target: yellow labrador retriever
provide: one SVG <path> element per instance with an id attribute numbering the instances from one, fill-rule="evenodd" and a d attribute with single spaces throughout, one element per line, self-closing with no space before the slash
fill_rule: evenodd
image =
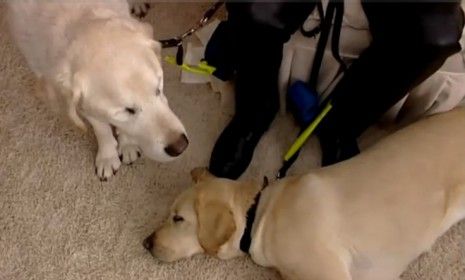
<path id="1" fill-rule="evenodd" d="M 193 169 L 194 187 L 188 189 L 175 200 L 168 220 L 144 241 L 144 246 L 156 257 L 164 261 L 173 261 L 200 253 L 205 253 L 226 259 L 242 255 L 245 250 L 255 262 L 266 267 L 275 267 L 285 279 L 349 279 L 368 280 L 397 279 L 409 263 L 430 247 L 440 235 L 455 223 L 465 217 L 465 109 L 458 110 L 428 118 L 401 130 L 381 141 L 354 158 L 329 167 L 314 170 L 305 175 L 283 179 L 261 190 L 260 184 L 234 181 L 214 177 L 204 169 Z M 256 214 L 252 212 L 254 200 L 259 201 Z"/>
<path id="2" fill-rule="evenodd" d="M 162 161 L 173 159 L 184 151 L 188 144 L 184 126 L 171 110 L 163 93 L 163 75 L 160 59 L 160 44 L 153 39 L 152 29 L 150 25 L 142 23 L 131 17 L 128 3 L 124 0 L 68 1 L 40 1 L 23 0 L 19 1 L 8 1 L 8 16 L 12 35 L 31 69 L 40 81 L 42 97 L 54 107 L 60 107 L 60 102 L 64 103 L 68 116 L 80 127 L 85 129 L 84 119 L 92 126 L 98 143 L 98 150 L 96 158 L 96 172 L 101 179 L 106 180 L 121 166 L 119 155 L 124 163 L 131 163 L 142 153 L 151 159 Z M 116 137 L 112 128 L 116 128 Z"/>

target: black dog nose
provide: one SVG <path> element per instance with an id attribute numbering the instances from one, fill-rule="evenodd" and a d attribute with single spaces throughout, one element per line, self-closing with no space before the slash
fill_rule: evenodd
<path id="1" fill-rule="evenodd" d="M 184 134 L 182 134 L 175 142 L 170 144 L 164 149 L 167 154 L 173 157 L 176 157 L 180 155 L 187 147 L 189 143 L 189 142 L 186 135 Z"/>
<path id="2" fill-rule="evenodd" d="M 150 235 L 145 239 L 144 240 L 142 244 L 144 248 L 148 250 L 149 251 L 151 251 L 153 247 L 154 237 L 154 233 L 153 233 Z"/>

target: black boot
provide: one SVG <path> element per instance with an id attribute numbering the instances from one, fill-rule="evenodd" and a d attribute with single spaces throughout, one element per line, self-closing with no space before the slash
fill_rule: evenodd
<path id="1" fill-rule="evenodd" d="M 340 122 L 338 118 L 336 118 L 334 112 L 338 112 L 335 110 L 327 115 L 320 125 L 317 130 L 317 135 L 320 143 L 321 151 L 321 166 L 328 166 L 348 159 L 360 153 L 357 141 L 357 137 L 351 133 L 351 130 L 340 126 Z"/>
<path id="2" fill-rule="evenodd" d="M 263 3 L 258 1 L 245 3 L 228 3 L 228 22 L 223 24 L 212 39 L 218 42 L 209 42 L 206 55 L 207 61 L 218 69 L 222 69 L 220 78 L 227 79 L 232 67 L 236 68 L 235 94 L 236 110 L 234 118 L 221 134 L 215 145 L 211 156 L 209 169 L 215 176 L 236 179 L 246 170 L 253 156 L 254 150 L 263 134 L 267 131 L 279 108 L 278 75 L 282 57 L 282 48 L 284 43 L 306 18 L 313 8 L 315 3 L 286 3 L 286 1 L 270 3 Z"/>
<path id="3" fill-rule="evenodd" d="M 255 148 L 263 134 L 267 131 L 275 116 L 279 108 L 279 97 L 277 85 L 277 76 L 282 55 L 281 45 L 276 45 L 280 48 L 269 48 L 261 53 L 269 59 L 260 59 L 260 52 L 252 50 L 250 56 L 256 55 L 255 60 L 256 63 L 250 63 L 247 69 L 242 69 L 237 72 L 235 87 L 235 115 L 232 120 L 221 134 L 216 143 L 213 150 L 210 161 L 210 172 L 216 176 L 237 179 L 247 168 L 252 158 Z"/>
<path id="4" fill-rule="evenodd" d="M 328 166 L 348 159 L 360 153 L 356 138 L 348 139 L 329 139 L 319 138 L 322 155 L 321 166 Z"/>
<path id="5" fill-rule="evenodd" d="M 217 141 L 211 155 L 209 171 L 213 174 L 220 177 L 224 177 L 232 179 L 236 179 L 245 171 L 253 157 L 254 150 L 264 132 L 266 131 L 266 127 L 258 128 L 249 127 L 246 123 L 236 118 L 234 118 L 223 131 Z"/>
<path id="6" fill-rule="evenodd" d="M 213 75 L 220 79 L 224 81 L 232 79 L 237 68 L 237 53 L 235 50 L 235 42 L 233 34 L 233 28 L 229 21 L 222 21 L 215 30 L 210 39 L 206 47 L 205 54 L 205 59 L 209 65 L 215 66 L 216 69 Z"/>
<path id="7" fill-rule="evenodd" d="M 373 42 L 350 67 L 331 94 L 333 108 L 321 124 L 319 136 L 322 149 L 322 165 L 328 165 L 346 159 L 358 153 L 355 139 L 363 133 L 369 126 L 373 124 L 390 108 L 405 96 L 407 92 L 438 70 L 447 58 L 460 50 L 459 40 L 464 26 L 463 14 L 460 7 L 460 0 L 453 0 L 448 2 L 414 3 L 387 2 L 381 3 L 365 0 L 362 3 L 370 25 Z M 392 19 L 393 14 L 396 19 Z"/>

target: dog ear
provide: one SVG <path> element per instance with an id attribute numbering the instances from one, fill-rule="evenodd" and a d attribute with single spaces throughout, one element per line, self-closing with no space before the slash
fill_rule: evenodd
<path id="1" fill-rule="evenodd" d="M 236 226 L 231 209 L 223 202 L 215 200 L 207 201 L 202 193 L 199 194 L 195 203 L 195 209 L 198 219 L 198 238 L 201 246 L 207 254 L 216 255 L 220 247 L 228 241 L 236 230 Z"/>
<path id="2" fill-rule="evenodd" d="M 197 183 L 204 180 L 208 178 L 213 178 L 213 175 L 204 167 L 198 167 L 191 170 L 191 177 L 194 183 Z"/>
<path id="3" fill-rule="evenodd" d="M 129 20 L 125 19 L 116 21 L 117 23 L 121 24 L 133 31 L 139 33 L 141 33 L 144 37 L 149 38 L 153 38 L 153 29 L 152 25 L 148 23 L 142 22 L 134 18 L 130 18 Z M 112 19 L 108 19 L 110 20 L 114 22 L 116 20 Z"/>
<path id="4" fill-rule="evenodd" d="M 152 39 L 153 37 L 153 28 L 151 24 L 146 23 L 142 23 L 138 22 L 137 25 L 142 34 L 143 34 L 147 37 L 150 38 L 150 46 L 158 58 L 161 59 L 161 52 L 162 46 L 161 48 L 161 43 Z"/>
<path id="5" fill-rule="evenodd" d="M 134 19 L 132 19 L 131 24 L 127 26 L 136 32 L 142 33 L 144 37 L 151 39 L 149 41 L 150 46 L 155 53 L 160 60 L 161 58 L 161 44 L 157 41 L 153 40 L 153 28 L 151 24 L 147 23 L 140 22 Z"/>
<path id="6" fill-rule="evenodd" d="M 140 26 L 140 30 L 141 30 L 143 34 L 150 38 L 153 38 L 153 29 L 152 25 L 148 23 L 138 22 L 138 26 Z"/>
<path id="7" fill-rule="evenodd" d="M 87 130 L 86 126 L 84 122 L 77 112 L 79 104 L 83 94 L 84 88 L 84 83 L 82 77 L 78 73 L 73 74 L 71 92 L 68 96 L 67 94 L 68 115 L 73 122 L 82 130 Z"/>
<path id="8" fill-rule="evenodd" d="M 162 53 L 162 47 L 160 42 L 156 41 L 152 41 L 151 43 L 151 47 L 155 53 L 159 60 L 161 60 L 161 55 L 162 57 L 161 51 Z"/>

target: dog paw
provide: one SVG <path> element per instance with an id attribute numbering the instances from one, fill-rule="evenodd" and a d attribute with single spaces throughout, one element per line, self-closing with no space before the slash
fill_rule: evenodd
<path id="1" fill-rule="evenodd" d="M 122 162 L 126 164 L 131 164 L 138 159 L 141 155 L 140 149 L 136 145 L 130 144 L 126 144 L 122 145 L 119 145 L 118 149 L 119 157 Z"/>
<path id="2" fill-rule="evenodd" d="M 119 157 L 115 154 L 114 156 L 107 157 L 98 155 L 97 154 L 95 171 L 97 175 L 100 179 L 102 181 L 106 181 L 117 172 L 121 164 Z"/>
<path id="3" fill-rule="evenodd" d="M 139 18 L 142 18 L 146 16 L 150 8 L 150 4 L 148 3 L 133 3 L 131 9 L 131 14 Z"/>

